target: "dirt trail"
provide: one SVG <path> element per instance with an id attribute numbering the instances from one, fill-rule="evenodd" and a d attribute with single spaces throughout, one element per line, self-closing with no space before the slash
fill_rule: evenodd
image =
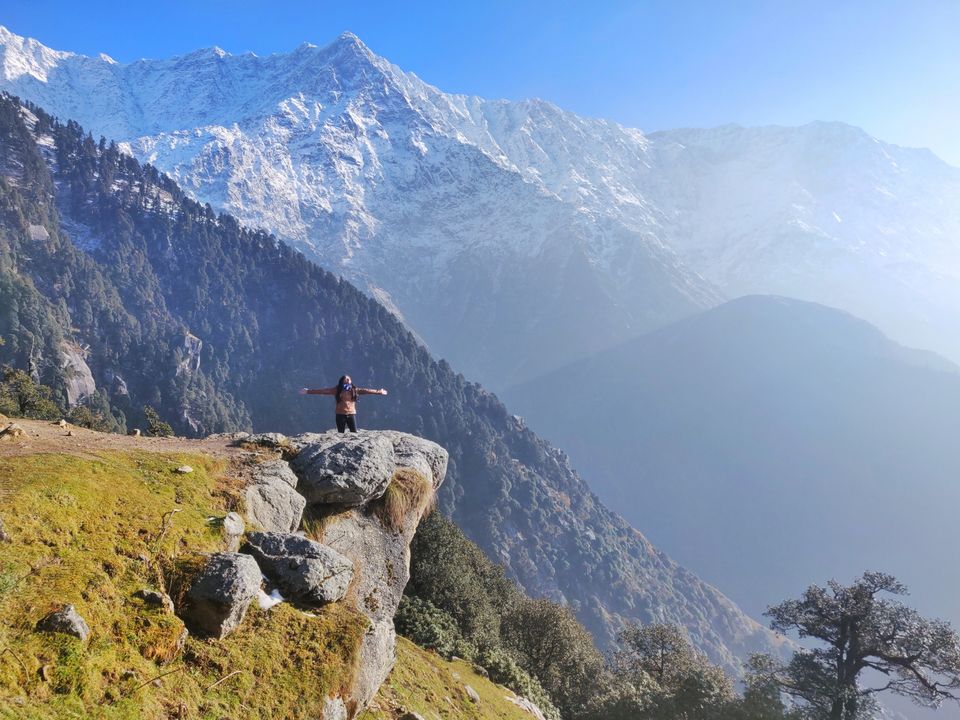
<path id="1" fill-rule="evenodd" d="M 91 456 L 102 451 L 139 451 L 173 453 L 201 453 L 235 461 L 250 458 L 252 454 L 247 450 L 233 445 L 234 440 L 228 435 L 215 435 L 203 439 L 144 437 L 140 437 L 98 432 L 70 425 L 61 428 L 56 422 L 10 418 L 0 415 L 0 432 L 12 422 L 24 429 L 24 434 L 18 437 L 0 437 L 0 457 L 5 457 L 41 453 L 61 453 L 82 456 Z"/>

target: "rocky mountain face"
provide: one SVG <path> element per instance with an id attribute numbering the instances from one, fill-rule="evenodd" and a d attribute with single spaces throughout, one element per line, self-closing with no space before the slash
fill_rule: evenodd
<path id="1" fill-rule="evenodd" d="M 901 341 L 960 357 L 960 341 L 952 330 L 960 319 L 960 171 L 923 152 L 889 145 L 841 123 L 817 123 L 797 128 L 723 128 L 645 133 L 604 121 L 582 118 L 543 101 L 506 102 L 444 93 L 377 56 L 350 33 L 321 48 L 306 44 L 286 54 L 233 56 L 215 47 L 168 60 L 142 60 L 127 64 L 55 51 L 0 29 L 0 86 L 116 141 L 126 150 L 171 174 L 193 196 L 292 242 L 311 258 L 354 282 L 403 317 L 435 353 L 496 391 L 734 296 L 754 292 L 786 295 L 842 307 L 872 321 Z"/>
<path id="2" fill-rule="evenodd" d="M 58 355 L 65 340 L 82 347 L 96 388 L 93 407 L 130 426 L 144 427 L 143 405 L 151 404 L 182 433 L 199 434 L 253 427 L 295 434 L 332 424 L 330 398 L 298 397 L 297 388 L 327 386 L 346 370 L 361 384 L 390 389 L 389 397 L 364 397 L 360 403 L 361 427 L 405 430 L 439 443 L 450 452 L 448 471 L 439 498 L 440 508 L 530 593 L 568 603 L 601 643 L 609 643 L 623 623 L 631 620 L 675 622 L 686 626 L 695 643 L 730 668 L 751 651 L 776 649 L 778 640 L 717 591 L 652 546 L 644 536 L 597 500 L 560 451 L 541 440 L 492 395 L 433 359 L 395 317 L 351 286 L 328 274 L 267 234 L 245 230 L 236 220 L 194 203 L 172 182 L 107 145 L 99 146 L 75 124 L 60 125 L 37 108 L 25 108 L 8 98 L 0 100 L 0 157 L 4 158 L 0 203 L 0 362 L 33 368 L 40 380 L 66 397 L 66 377 Z M 283 527 L 301 503 L 289 492 L 266 499 L 258 486 L 247 491 L 247 501 Z M 32 224 L 45 227 L 47 239 L 33 240 Z M 271 487 L 285 481 L 279 476 L 258 484 Z"/>
<path id="3" fill-rule="evenodd" d="M 960 587 L 954 574 L 943 572 L 960 537 L 953 511 L 959 501 L 960 451 L 954 436 L 960 424 L 960 368 L 934 354 L 903 348 L 864 321 L 826 306 L 777 297 L 753 296 L 733 301 L 535 381 L 538 387 L 518 387 L 510 400 L 537 431 L 565 448 L 602 498 L 685 564 L 714 582 L 723 579 L 725 589 L 753 613 L 798 593 L 811 582 L 853 578 L 867 567 L 892 572 L 910 587 L 911 602 L 928 614 L 960 623 Z M 598 386 L 609 423 L 583 423 L 577 411 L 583 395 Z M 704 543 L 702 538 L 723 537 L 723 543 Z"/>

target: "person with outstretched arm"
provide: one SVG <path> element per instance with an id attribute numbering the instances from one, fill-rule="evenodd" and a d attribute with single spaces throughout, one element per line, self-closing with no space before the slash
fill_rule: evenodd
<path id="1" fill-rule="evenodd" d="M 319 395 L 335 395 L 336 406 L 335 410 L 336 416 L 336 425 L 338 432 L 344 433 L 348 427 L 351 432 L 357 432 L 356 417 L 356 405 L 359 395 L 388 395 L 387 390 L 382 388 L 378 389 L 362 388 L 353 385 L 350 376 L 344 375 L 339 380 L 336 386 L 328 388 L 321 388 L 315 389 L 303 388 L 298 392 L 302 395 L 312 394 Z"/>

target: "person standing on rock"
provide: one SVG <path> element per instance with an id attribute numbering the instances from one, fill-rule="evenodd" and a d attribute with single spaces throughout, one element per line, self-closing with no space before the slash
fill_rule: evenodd
<path id="1" fill-rule="evenodd" d="M 378 389 L 362 388 L 353 385 L 349 375 L 343 375 L 335 387 L 314 389 L 303 388 L 298 392 L 302 395 L 312 394 L 319 395 L 335 395 L 336 405 L 335 412 L 337 430 L 341 433 L 345 432 L 348 427 L 351 432 L 357 432 L 356 417 L 356 405 L 359 395 L 388 395 L 387 390 L 382 388 Z"/>

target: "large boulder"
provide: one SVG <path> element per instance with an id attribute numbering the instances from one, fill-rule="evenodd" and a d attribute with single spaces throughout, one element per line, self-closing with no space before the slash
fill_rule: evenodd
<path id="1" fill-rule="evenodd" d="M 259 591 L 261 583 L 261 573 L 256 561 L 251 556 L 235 553 L 218 553 L 210 557 L 205 567 L 195 578 L 186 596 L 186 605 L 181 610 L 181 615 L 191 632 L 221 638 L 233 631 L 241 623 L 247 609 Z"/>
<path id="2" fill-rule="evenodd" d="M 275 583 L 287 598 L 311 605 L 318 605 L 341 600 L 345 595 L 353 578 L 354 568 L 353 562 L 331 548 L 301 536 L 275 532 L 256 532 L 248 534 L 243 550 L 255 558 L 265 576 Z"/>
<path id="3" fill-rule="evenodd" d="M 47 615 L 37 623 L 37 630 L 44 632 L 63 633 L 76 637 L 82 641 L 86 641 L 90 633 L 90 628 L 83 618 L 77 613 L 73 605 L 67 605 L 62 608 Z"/>
<path id="4" fill-rule="evenodd" d="M 322 441 L 302 448 L 292 462 L 292 466 L 299 479 L 299 490 L 311 504 L 339 504 L 351 506 L 361 505 L 382 495 L 391 481 L 396 462 L 391 440 L 376 433 L 361 433 L 339 434 L 324 434 Z"/>
<path id="5" fill-rule="evenodd" d="M 277 460 L 258 465 L 254 470 L 251 482 L 247 487 L 245 493 L 246 514 L 249 521 L 267 531 L 290 533 L 296 531 L 299 527 L 306 504 L 306 499 L 295 489 L 299 480 L 286 461 Z"/>
<path id="6" fill-rule="evenodd" d="M 297 453 L 291 464 L 299 479 L 298 489 L 310 504 L 340 504 L 350 506 L 362 505 L 383 495 L 399 467 L 413 468 L 432 481 L 434 488 L 439 487 L 445 476 L 448 458 L 447 451 L 435 443 L 416 436 L 395 431 L 363 431 L 358 433 L 311 433 L 290 438 L 290 444 Z"/>

